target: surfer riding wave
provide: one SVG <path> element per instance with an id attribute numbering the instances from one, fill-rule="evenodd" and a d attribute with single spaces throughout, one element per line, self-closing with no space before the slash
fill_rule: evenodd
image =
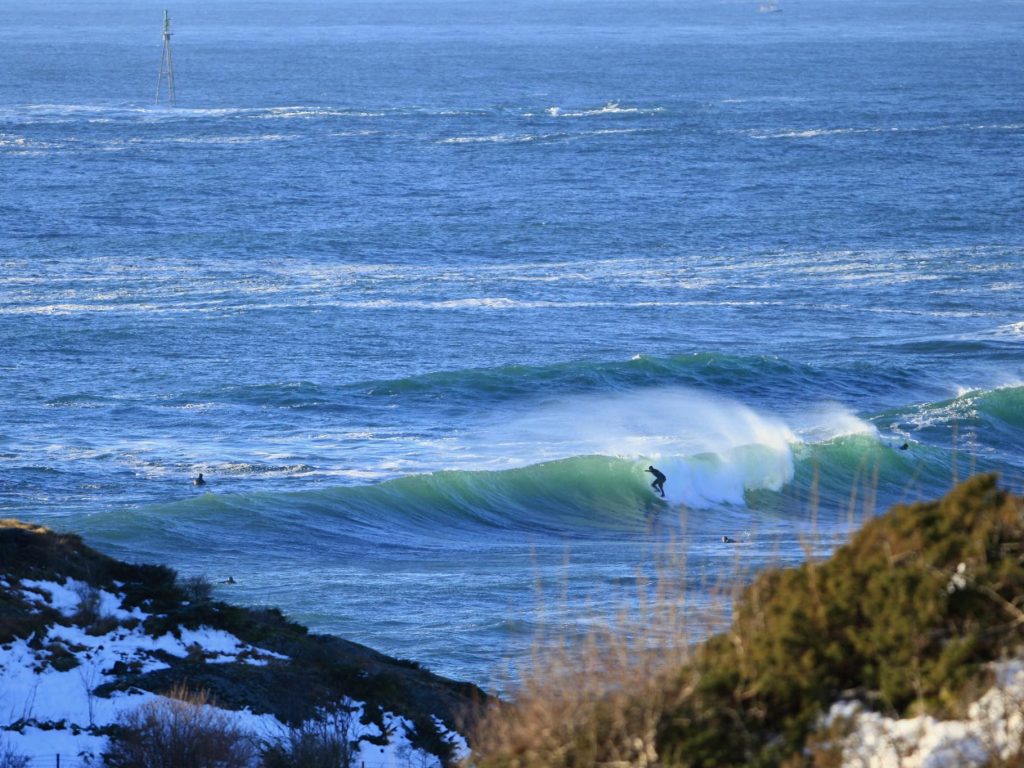
<path id="1" fill-rule="evenodd" d="M 655 490 L 659 492 L 662 498 L 665 498 L 664 485 L 667 478 L 663 473 L 651 465 L 644 471 L 650 473 L 656 478 L 652 481 L 651 485 Z"/>

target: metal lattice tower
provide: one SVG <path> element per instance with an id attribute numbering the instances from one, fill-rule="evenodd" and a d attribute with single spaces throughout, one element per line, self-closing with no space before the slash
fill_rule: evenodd
<path id="1" fill-rule="evenodd" d="M 171 47 L 170 17 L 165 9 L 163 31 L 163 50 L 156 92 L 156 103 L 159 104 L 161 99 L 161 87 L 166 75 L 167 104 L 175 106 L 175 96 L 173 66 Z"/>

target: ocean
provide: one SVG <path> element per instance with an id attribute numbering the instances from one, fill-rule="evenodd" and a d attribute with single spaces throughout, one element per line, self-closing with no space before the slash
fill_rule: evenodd
<path id="1" fill-rule="evenodd" d="M 865 517 L 897 502 L 935 498 L 972 471 L 996 471 L 1013 491 L 1024 488 L 1024 13 L 1017 0 L 780 0 L 781 13 L 762 13 L 748 0 L 384 0 L 176 1 L 170 10 L 177 103 L 155 103 L 164 3 L 120 1 L 0 0 L 0 513 L 78 533 L 107 554 L 239 583 L 215 590 L 224 600 L 282 608 L 292 619 L 485 686 L 498 686 L 546 632 L 577 636 L 625 600 L 675 550 L 692 606 L 717 599 L 715 584 L 733 574 L 829 554 Z M 649 488 L 651 463 L 667 474 L 665 501 Z"/>

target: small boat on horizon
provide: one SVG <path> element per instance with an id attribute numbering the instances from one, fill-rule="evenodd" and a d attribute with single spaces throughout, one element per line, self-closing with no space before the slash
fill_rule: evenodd
<path id="1" fill-rule="evenodd" d="M 759 13 L 777 13 L 782 11 L 782 10 L 775 1 L 769 0 L 768 1 L 759 3 L 758 10 Z"/>

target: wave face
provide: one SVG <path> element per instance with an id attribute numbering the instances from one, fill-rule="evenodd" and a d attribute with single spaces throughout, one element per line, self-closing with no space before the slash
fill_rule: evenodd
<path id="1" fill-rule="evenodd" d="M 866 420 L 831 404 L 803 413 L 791 423 L 723 397 L 678 387 L 554 400 L 496 423 L 481 423 L 478 433 L 465 435 L 432 460 L 489 469 L 452 469 L 407 473 L 369 483 L 353 478 L 339 486 L 337 476 L 312 490 L 273 490 L 203 493 L 184 501 L 147 506 L 141 515 L 162 517 L 170 527 L 193 524 L 211 514 L 227 521 L 243 516 L 249 528 L 298 527 L 370 546 L 435 544 L 470 548 L 483 537 L 513 538 L 534 534 L 552 535 L 567 541 L 649 532 L 653 520 L 688 516 L 689 532 L 710 535 L 734 514 L 753 519 L 766 511 L 783 524 L 799 527 L 811 512 L 808 501 L 813 490 L 816 519 L 831 524 L 843 523 L 857 494 L 866 491 L 883 502 L 905 497 L 913 482 L 926 493 L 943 488 L 959 471 L 956 447 L 928 442 L 928 434 L 944 422 L 946 436 L 957 423 L 968 440 L 968 412 L 976 428 L 1019 430 L 1024 388 L 1005 388 L 916 407 L 899 422 L 891 411 Z M 220 468 L 218 480 L 235 475 L 234 485 L 272 487 L 275 476 L 284 484 L 317 472 L 311 465 L 255 467 L 245 463 Z M 651 488 L 651 463 L 668 475 L 664 501 Z M 418 384 L 432 393 L 449 388 L 441 375 Z M 388 391 L 423 392 L 406 380 L 389 385 Z M 973 455 L 973 469 L 984 469 L 991 463 Z M 383 386 L 366 390 L 374 397 L 382 396 Z M 912 418 L 917 426 L 912 435 L 905 432 Z"/>
<path id="2" fill-rule="evenodd" d="M 405 475 L 375 483 L 324 487 L 308 491 L 202 495 L 158 509 L 175 517 L 244 510 L 260 516 L 315 520 L 317 525 L 339 525 L 351 536 L 371 542 L 398 535 L 405 540 L 448 540 L 504 532 L 550 531 L 571 538 L 645 527 L 653 514 L 668 511 L 709 511 L 733 508 L 757 510 L 772 493 L 780 504 L 786 494 L 805 494 L 813 483 L 821 493 L 818 502 L 827 514 L 846 515 L 846 501 L 865 484 L 876 494 L 904 492 L 910 476 L 938 489 L 957 471 L 954 446 L 930 445 L 921 438 L 929 429 L 961 423 L 966 431 L 969 413 L 977 426 L 1010 432 L 1021 428 L 1024 387 L 966 394 L 953 400 L 919 406 L 898 426 L 905 427 L 913 417 L 920 429 L 903 450 L 904 432 L 882 435 L 873 423 L 837 409 L 824 409 L 798 427 L 787 425 L 780 417 L 767 417 L 732 400 L 688 390 L 651 390 L 627 396 L 582 397 L 570 404 L 549 404 L 532 414 L 505 421 L 499 437 L 491 428 L 465 441 L 460 451 L 473 451 L 472 463 L 491 465 L 513 462 L 522 465 L 507 469 L 447 470 Z M 668 475 L 664 502 L 652 492 L 646 467 L 652 463 Z M 531 464 L 512 456 L 528 447 L 535 455 L 567 453 L 571 455 Z M 615 446 L 619 454 L 572 454 L 579 449 L 597 449 Z M 311 471 L 309 466 L 278 468 L 281 473 Z M 807 508 L 786 512 L 802 520 Z M 877 422 L 891 421 L 893 412 L 878 415 Z M 235 470 L 243 474 L 257 471 L 244 465 Z M 639 402 L 651 407 L 645 412 L 635 409 Z"/>
<path id="3" fill-rule="evenodd" d="M 810 475 L 812 465 L 827 475 L 857 467 L 872 455 L 891 465 L 897 465 L 895 453 L 873 441 L 840 439 L 825 445 L 795 449 L 755 444 L 712 453 L 638 460 L 596 455 L 567 458 L 513 469 L 484 471 L 452 470 L 406 476 L 368 485 L 338 486 L 309 491 L 231 494 L 203 494 L 189 500 L 147 507 L 145 514 L 161 514 L 171 526 L 213 513 L 227 521 L 237 515 L 252 516 L 264 525 L 283 524 L 314 529 L 335 529 L 337 535 L 370 545 L 435 541 L 469 545 L 479 537 L 547 533 L 571 540 L 629 532 L 634 534 L 648 528 L 655 516 L 748 507 L 748 499 L 767 492 L 779 494 L 798 476 Z M 668 475 L 665 501 L 650 488 L 651 476 L 644 471 L 651 460 Z M 717 530 L 717 522 L 697 526 Z M 888 466 L 889 474 L 895 474 L 897 466 Z"/>

